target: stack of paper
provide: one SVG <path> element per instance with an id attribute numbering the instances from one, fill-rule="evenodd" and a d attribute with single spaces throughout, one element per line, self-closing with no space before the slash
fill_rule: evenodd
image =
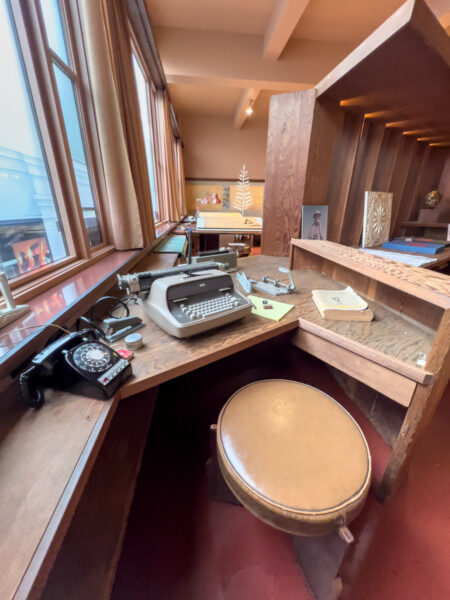
<path id="1" fill-rule="evenodd" d="M 361 298 L 350 286 L 342 290 L 312 290 L 312 296 L 317 308 L 324 319 L 337 320 L 370 321 L 373 319 L 373 314 L 366 301 Z"/>

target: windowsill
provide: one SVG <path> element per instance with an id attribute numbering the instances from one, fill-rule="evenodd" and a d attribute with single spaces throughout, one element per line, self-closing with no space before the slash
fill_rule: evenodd
<path id="1" fill-rule="evenodd" d="M 91 257 L 83 259 L 78 259 L 75 257 L 68 257 L 61 260 L 53 265 L 49 265 L 44 271 L 40 269 L 30 273 L 32 277 L 23 283 L 14 279 L 11 281 L 10 286 L 14 293 L 14 298 L 17 304 L 24 304 L 41 293 L 81 271 L 101 260 L 115 251 L 114 246 L 103 246 L 93 252 Z"/>
<path id="2" fill-rule="evenodd" d="M 164 223 L 157 227 L 157 238 L 151 246 L 142 250 L 118 251 L 105 248 L 96 255 L 96 260 L 92 265 L 92 258 L 87 267 L 85 261 L 77 261 L 75 270 L 69 273 L 66 268 L 59 278 L 55 273 L 49 274 L 51 285 L 27 301 L 31 311 L 0 330 L 0 335 L 8 334 L 0 339 L 0 379 L 12 376 L 33 353 L 41 349 L 45 341 L 58 330 L 53 327 L 42 327 L 48 324 L 54 324 L 66 327 L 72 326 L 77 317 L 85 313 L 97 298 L 108 291 L 114 285 L 117 273 L 126 273 L 155 247 L 160 243 L 162 239 L 176 227 L 179 223 Z M 14 296 L 18 303 L 24 303 L 23 296 L 14 291 Z M 24 331 L 16 331 L 23 327 L 31 328 Z M 0 384 L 0 390 L 4 386 Z"/>
<path id="3" fill-rule="evenodd" d="M 176 222 L 165 221 L 165 222 L 158 223 L 155 227 L 155 231 L 156 239 L 158 240 L 162 237 L 174 230 L 178 225 L 180 223 Z"/>
<path id="4" fill-rule="evenodd" d="M 65 326 L 74 322 L 78 316 L 84 313 L 95 299 L 95 295 L 105 293 L 113 284 L 117 273 L 131 268 L 149 250 L 133 251 L 117 251 L 100 260 L 31 299 L 28 303 L 32 311 L 0 330 L 1 335 L 9 334 L 1 338 L 0 353 L 0 378 L 4 377 L 9 374 L 15 369 L 34 352 L 40 349 L 47 338 L 58 330 L 53 327 L 41 328 L 47 324 L 54 324 Z M 21 331 L 16 330 L 26 327 L 31 329 Z"/>

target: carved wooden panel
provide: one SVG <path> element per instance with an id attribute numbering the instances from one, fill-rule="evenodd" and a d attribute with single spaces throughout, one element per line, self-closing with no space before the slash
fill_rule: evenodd
<path id="1" fill-rule="evenodd" d="M 373 191 L 365 191 L 364 216 L 362 238 L 362 247 L 372 247 L 381 244 L 389 239 L 392 209 L 392 201 L 393 197 L 392 193 Z"/>

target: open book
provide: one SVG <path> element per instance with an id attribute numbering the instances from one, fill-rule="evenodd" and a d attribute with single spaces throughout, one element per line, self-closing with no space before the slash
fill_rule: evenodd
<path id="1" fill-rule="evenodd" d="M 373 318 L 373 314 L 366 301 L 361 298 L 350 286 L 342 290 L 312 290 L 312 297 L 323 319 L 338 320 L 371 321 Z"/>

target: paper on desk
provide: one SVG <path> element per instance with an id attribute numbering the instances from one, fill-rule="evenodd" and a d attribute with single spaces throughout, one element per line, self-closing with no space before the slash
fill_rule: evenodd
<path id="1" fill-rule="evenodd" d="M 265 317 L 275 321 L 280 321 L 294 306 L 294 305 L 278 302 L 274 300 L 264 298 L 252 295 L 248 295 L 248 299 L 253 303 L 252 314 L 256 314 L 259 316 Z M 268 304 L 272 306 L 272 309 L 263 309 L 263 300 L 267 300 Z"/>
<path id="2" fill-rule="evenodd" d="M 368 249 L 361 249 L 362 251 L 373 254 L 380 257 L 385 258 L 406 264 L 410 266 L 415 266 L 419 267 L 426 264 L 433 262 L 437 260 L 436 258 L 427 257 L 423 257 L 412 254 L 378 250 Z"/>

